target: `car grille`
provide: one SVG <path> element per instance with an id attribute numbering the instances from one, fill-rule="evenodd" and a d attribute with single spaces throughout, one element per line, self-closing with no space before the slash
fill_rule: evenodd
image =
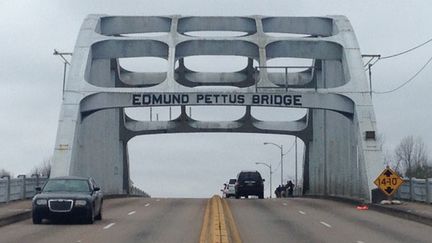
<path id="1" fill-rule="evenodd" d="M 71 211 L 73 204 L 73 200 L 61 199 L 52 199 L 54 200 L 49 200 L 48 203 L 50 211 L 57 212 L 67 212 Z"/>

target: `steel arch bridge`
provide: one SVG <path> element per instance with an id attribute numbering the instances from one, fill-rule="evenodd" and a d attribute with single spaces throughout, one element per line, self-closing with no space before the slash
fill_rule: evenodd
<path id="1" fill-rule="evenodd" d="M 307 17 L 277 17 L 257 16 L 235 17 L 165 16 L 118 16 L 90 15 L 83 21 L 73 54 L 72 64 L 65 87 L 52 168 L 52 176 L 73 175 L 94 176 L 108 194 L 126 194 L 129 189 L 129 167 L 127 143 L 133 137 L 146 134 L 211 132 L 284 134 L 296 136 L 304 142 L 304 193 L 311 195 L 327 195 L 370 200 L 373 180 L 383 166 L 381 149 L 376 140 L 376 121 L 358 44 L 351 25 L 345 16 Z M 201 72 L 188 68 L 183 60 L 188 57 L 203 56 L 240 56 L 248 59 L 247 65 L 241 70 L 234 72 Z M 193 120 L 186 112 L 185 106 L 213 106 L 245 106 L 245 114 L 239 120 L 222 122 Z M 135 121 L 125 113 L 124 109 L 130 107 L 150 107 L 155 106 L 181 106 L 181 115 L 169 121 Z M 255 106 L 276 107 L 307 108 L 306 115 L 301 119 L 283 122 L 265 121 L 255 118 L 250 109 Z M 165 72 L 134 72 L 121 66 L 119 59 L 131 57 L 148 57 L 166 59 L 168 68 Z M 290 72 L 286 66 L 285 72 L 275 72 L 267 65 L 268 61 L 277 58 L 306 58 L 312 60 L 310 65 L 297 72 Z M 193 35 L 202 31 L 211 31 L 217 36 Z M 241 33 L 238 35 L 217 35 L 223 32 Z"/>

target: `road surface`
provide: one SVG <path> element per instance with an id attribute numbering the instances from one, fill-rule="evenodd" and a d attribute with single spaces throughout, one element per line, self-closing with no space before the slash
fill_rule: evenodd
<path id="1" fill-rule="evenodd" d="M 207 199 L 164 199 L 142 198 L 125 198 L 121 199 L 104 200 L 103 220 L 99 221 L 95 221 L 94 225 L 64 223 L 49 223 L 45 222 L 40 225 L 33 225 L 30 219 L 11 225 L 0 228 L 0 243 L 7 242 L 56 243 L 79 242 L 83 243 L 140 242 L 198 242 L 200 232 L 202 223 L 203 212 L 206 205 Z"/>
<path id="2" fill-rule="evenodd" d="M 248 243 L 259 242 L 352 242 L 356 243 L 367 242 L 432 242 L 431 234 L 432 227 L 370 210 L 366 211 L 359 211 L 352 205 L 326 200 L 303 198 L 293 199 L 240 199 L 228 199 L 228 204 L 234 217 L 242 242 Z M 0 228 L 0 242 L 63 242 L 93 242 L 198 242 L 208 199 L 168 199 L 146 198 L 124 198 L 119 199 L 106 200 L 104 206 L 103 221 L 96 221 L 94 225 L 79 224 L 67 222 L 45 222 L 41 225 L 32 225 L 31 220 L 27 220 Z"/>
<path id="3" fill-rule="evenodd" d="M 431 232 L 432 227 L 370 210 L 364 211 L 359 211 L 352 205 L 334 201 L 305 198 L 294 198 L 296 199 L 252 200 L 230 200 L 229 204 L 237 224 L 242 240 L 249 243 L 260 242 L 332 242 L 345 243 L 352 242 L 356 243 L 369 242 L 432 242 Z"/>

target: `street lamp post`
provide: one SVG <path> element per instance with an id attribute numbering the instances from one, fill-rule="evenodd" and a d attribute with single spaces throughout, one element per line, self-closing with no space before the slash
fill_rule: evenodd
<path id="1" fill-rule="evenodd" d="M 298 186 L 298 182 L 297 167 L 297 163 L 298 165 L 297 158 L 297 137 L 295 137 L 295 186 L 296 190 Z"/>
<path id="2" fill-rule="evenodd" d="M 67 65 L 70 65 L 70 62 L 63 56 L 67 55 L 72 56 L 72 53 L 68 52 L 58 52 L 55 48 L 54 51 L 53 55 L 57 55 L 60 56 L 64 64 L 63 77 L 63 81 L 62 96 L 64 96 L 65 88 L 66 77 L 67 69 Z"/>
<path id="3" fill-rule="evenodd" d="M 258 164 L 256 165 L 260 164 L 268 167 L 269 168 L 270 184 L 269 193 L 271 199 L 272 197 L 272 175 L 273 173 L 271 164 L 269 164 L 261 162 L 257 162 L 254 164 Z"/>
<path id="4" fill-rule="evenodd" d="M 269 145 L 267 144 L 273 145 L 279 148 L 280 150 L 280 156 L 281 172 L 281 181 L 280 185 L 283 185 L 283 155 L 284 157 L 283 150 L 283 145 L 279 145 L 271 142 L 264 142 L 264 145 Z"/>

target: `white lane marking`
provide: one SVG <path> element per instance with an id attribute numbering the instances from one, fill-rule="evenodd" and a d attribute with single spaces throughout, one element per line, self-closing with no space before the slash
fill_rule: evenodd
<path id="1" fill-rule="evenodd" d="M 157 202 L 161 201 L 159 200 L 161 199 L 156 199 Z"/>
<path id="2" fill-rule="evenodd" d="M 128 215 L 132 215 L 136 213 L 136 211 L 132 211 L 128 213 Z"/>
<path id="3" fill-rule="evenodd" d="M 297 211 L 301 214 L 304 215 L 307 214 L 305 212 L 300 210 L 301 211 Z"/>
<path id="4" fill-rule="evenodd" d="M 320 221 L 321 224 L 329 228 L 333 227 L 329 224 L 323 221 Z"/>
<path id="5" fill-rule="evenodd" d="M 357 241 L 357 243 L 364 243 L 364 241 Z"/>
<path id="6" fill-rule="evenodd" d="M 115 225 L 115 223 L 111 223 L 107 225 L 102 229 L 106 229 L 105 230 L 110 228 L 111 227 Z"/>
<path id="7" fill-rule="evenodd" d="M 20 208 L 16 209 L 7 209 L 7 211 L 12 212 L 28 211 L 30 211 L 33 209 L 23 209 Z"/>
<path id="8" fill-rule="evenodd" d="M 150 203 L 148 203 L 143 206 L 147 207 L 150 206 Z"/>
<path id="9" fill-rule="evenodd" d="M 287 206 L 287 203 L 283 203 L 284 206 Z"/>
<path id="10" fill-rule="evenodd" d="M 76 241 L 76 243 L 81 243 L 81 240 L 77 240 L 79 241 Z"/>

